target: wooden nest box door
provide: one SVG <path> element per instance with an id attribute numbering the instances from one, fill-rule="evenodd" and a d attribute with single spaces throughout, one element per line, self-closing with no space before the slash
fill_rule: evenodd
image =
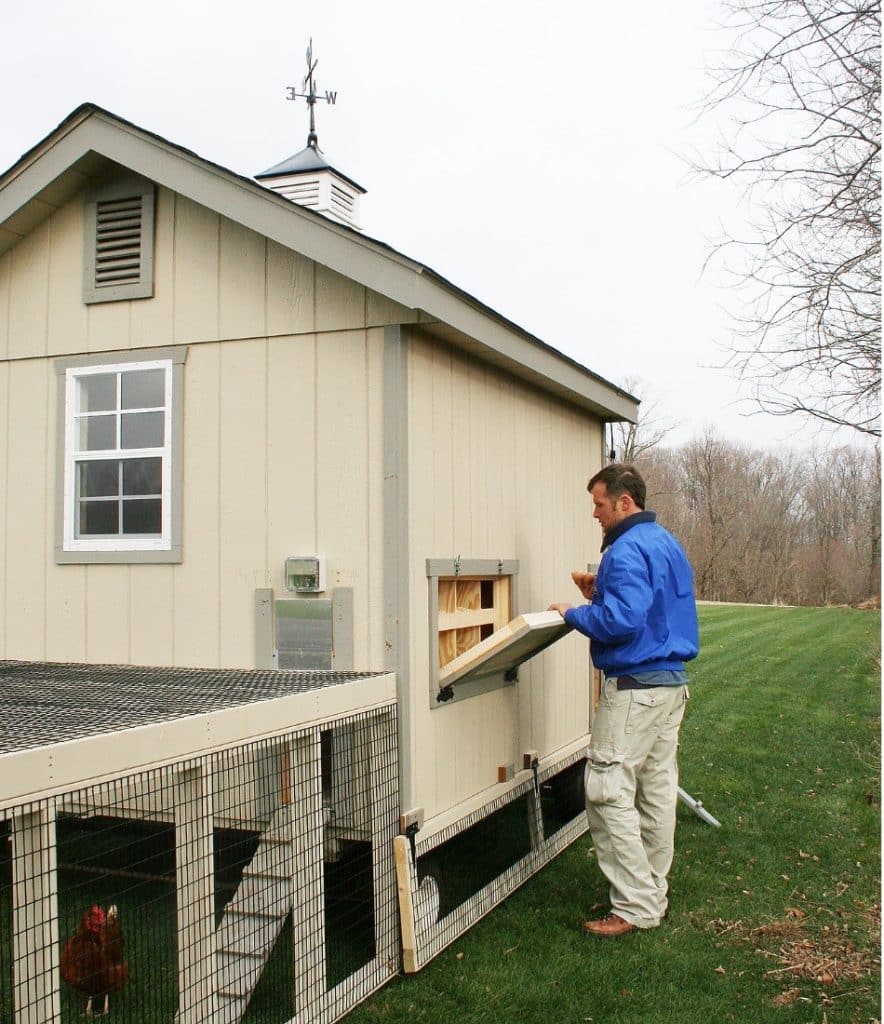
<path id="1" fill-rule="evenodd" d="M 496 578 L 464 577 L 439 579 L 438 592 L 439 667 L 443 668 L 456 658 L 475 646 L 506 624 L 510 620 L 511 598 L 511 576 L 501 576 Z"/>
<path id="2" fill-rule="evenodd" d="M 570 630 L 557 613 L 544 612 L 516 616 L 515 580 L 519 564 L 514 561 L 471 560 L 465 564 L 456 559 L 450 562 L 428 560 L 427 571 L 430 587 L 431 675 L 430 707 L 439 707 L 450 702 L 514 682 L 518 666 Z"/>

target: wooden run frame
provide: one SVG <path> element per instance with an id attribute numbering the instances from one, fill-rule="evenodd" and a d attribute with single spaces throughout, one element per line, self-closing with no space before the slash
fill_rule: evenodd
<path id="1" fill-rule="evenodd" d="M 518 561 L 499 559 L 427 559 L 426 566 L 428 585 L 430 677 L 430 707 L 434 708 L 507 684 L 502 675 L 464 683 L 440 695 L 438 670 L 507 624 L 517 612 Z"/>
<path id="2" fill-rule="evenodd" d="M 81 814 L 114 813 L 175 822 L 176 849 L 179 1004 L 177 1020 L 234 1022 L 242 1013 L 221 1007 L 220 927 L 215 920 L 212 828 L 220 813 L 220 794 L 213 792 L 212 780 L 224 764 L 224 756 L 244 749 L 271 750 L 280 803 L 271 830 L 283 828 L 292 851 L 293 877 L 287 880 L 296 922 L 322 920 L 324 841 L 338 832 L 324 817 L 321 787 L 321 732 L 332 728 L 353 737 L 365 775 L 346 789 L 348 809 L 359 799 L 365 804 L 360 839 L 371 844 L 375 956 L 332 988 L 327 987 L 324 932 L 296 933 L 298 955 L 291 967 L 297 1011 L 292 1024 L 335 1021 L 398 972 L 399 936 L 395 917 L 396 879 L 392 845 L 398 813 L 396 705 L 393 674 L 377 674 L 323 690 L 288 696 L 232 708 L 5 754 L 0 759 L 6 786 L 0 786 L 0 821 L 9 822 L 13 840 L 11 946 L 15 965 L 13 1003 L 18 1024 L 40 1024 L 60 1020 L 60 996 L 56 816 L 60 812 Z M 137 786 L 165 795 L 159 815 L 150 813 L 157 798 L 145 798 L 143 814 L 135 814 Z M 269 842 L 276 848 L 281 840 L 275 831 Z"/>

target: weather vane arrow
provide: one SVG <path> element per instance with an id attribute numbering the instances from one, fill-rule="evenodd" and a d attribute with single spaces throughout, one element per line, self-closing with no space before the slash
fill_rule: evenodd
<path id="1" fill-rule="evenodd" d="M 318 149 L 318 137 L 316 132 L 314 107 L 318 101 L 323 100 L 331 105 L 335 105 L 337 92 L 326 90 L 323 95 L 318 95 L 318 84 L 314 77 L 315 70 L 318 65 L 318 60 L 314 60 L 313 55 L 312 38 L 311 36 L 306 53 L 307 73 L 301 85 L 302 92 L 298 92 L 296 86 L 286 87 L 287 99 L 294 101 L 300 98 L 306 99 L 310 112 L 310 128 L 308 136 L 308 146 Z"/>

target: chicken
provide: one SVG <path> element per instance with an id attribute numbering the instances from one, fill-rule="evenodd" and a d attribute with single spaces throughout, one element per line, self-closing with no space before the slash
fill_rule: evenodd
<path id="1" fill-rule="evenodd" d="M 109 1007 L 109 993 L 122 990 L 128 979 L 128 967 L 123 957 L 123 936 L 119 925 L 117 906 L 111 905 L 106 913 L 99 905 L 93 905 L 84 915 L 76 932 L 66 943 L 62 951 L 60 964 L 62 979 L 87 997 L 85 1013 L 90 1017 L 93 1012 L 93 1000 L 103 998 L 103 1005 L 100 1014 L 107 1014 Z"/>

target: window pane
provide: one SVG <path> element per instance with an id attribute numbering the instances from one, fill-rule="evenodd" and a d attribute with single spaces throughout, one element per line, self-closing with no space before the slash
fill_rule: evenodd
<path id="1" fill-rule="evenodd" d="M 160 499 L 142 499 L 123 501 L 123 534 L 161 534 L 161 519 L 162 503 Z"/>
<path id="2" fill-rule="evenodd" d="M 119 533 L 119 503 L 115 500 L 105 500 L 101 501 L 85 501 L 80 503 L 79 536 L 96 534 L 115 535 Z"/>
<path id="3" fill-rule="evenodd" d="M 125 449 L 162 447 L 164 442 L 164 412 L 153 412 L 151 413 L 130 413 L 121 415 L 121 447 Z"/>
<path id="4" fill-rule="evenodd" d="M 116 418 L 114 414 L 106 415 L 83 417 L 79 420 L 80 427 L 79 446 L 79 451 L 92 451 L 113 449 L 117 448 L 116 437 Z"/>
<path id="5" fill-rule="evenodd" d="M 158 458 L 130 459 L 123 462 L 123 495 L 160 495 L 162 491 L 162 460 Z"/>
<path id="6" fill-rule="evenodd" d="M 88 412 L 114 410 L 116 406 L 116 373 L 102 374 L 86 375 L 80 378 L 79 407 L 79 412 Z"/>
<path id="7" fill-rule="evenodd" d="M 79 498 L 92 498 L 106 496 L 115 496 L 119 494 L 119 462 L 115 460 L 98 460 L 79 463 Z"/>
<path id="8" fill-rule="evenodd" d="M 139 371 L 123 372 L 121 380 L 121 406 L 124 409 L 165 407 L 165 371 L 161 369 Z"/>

